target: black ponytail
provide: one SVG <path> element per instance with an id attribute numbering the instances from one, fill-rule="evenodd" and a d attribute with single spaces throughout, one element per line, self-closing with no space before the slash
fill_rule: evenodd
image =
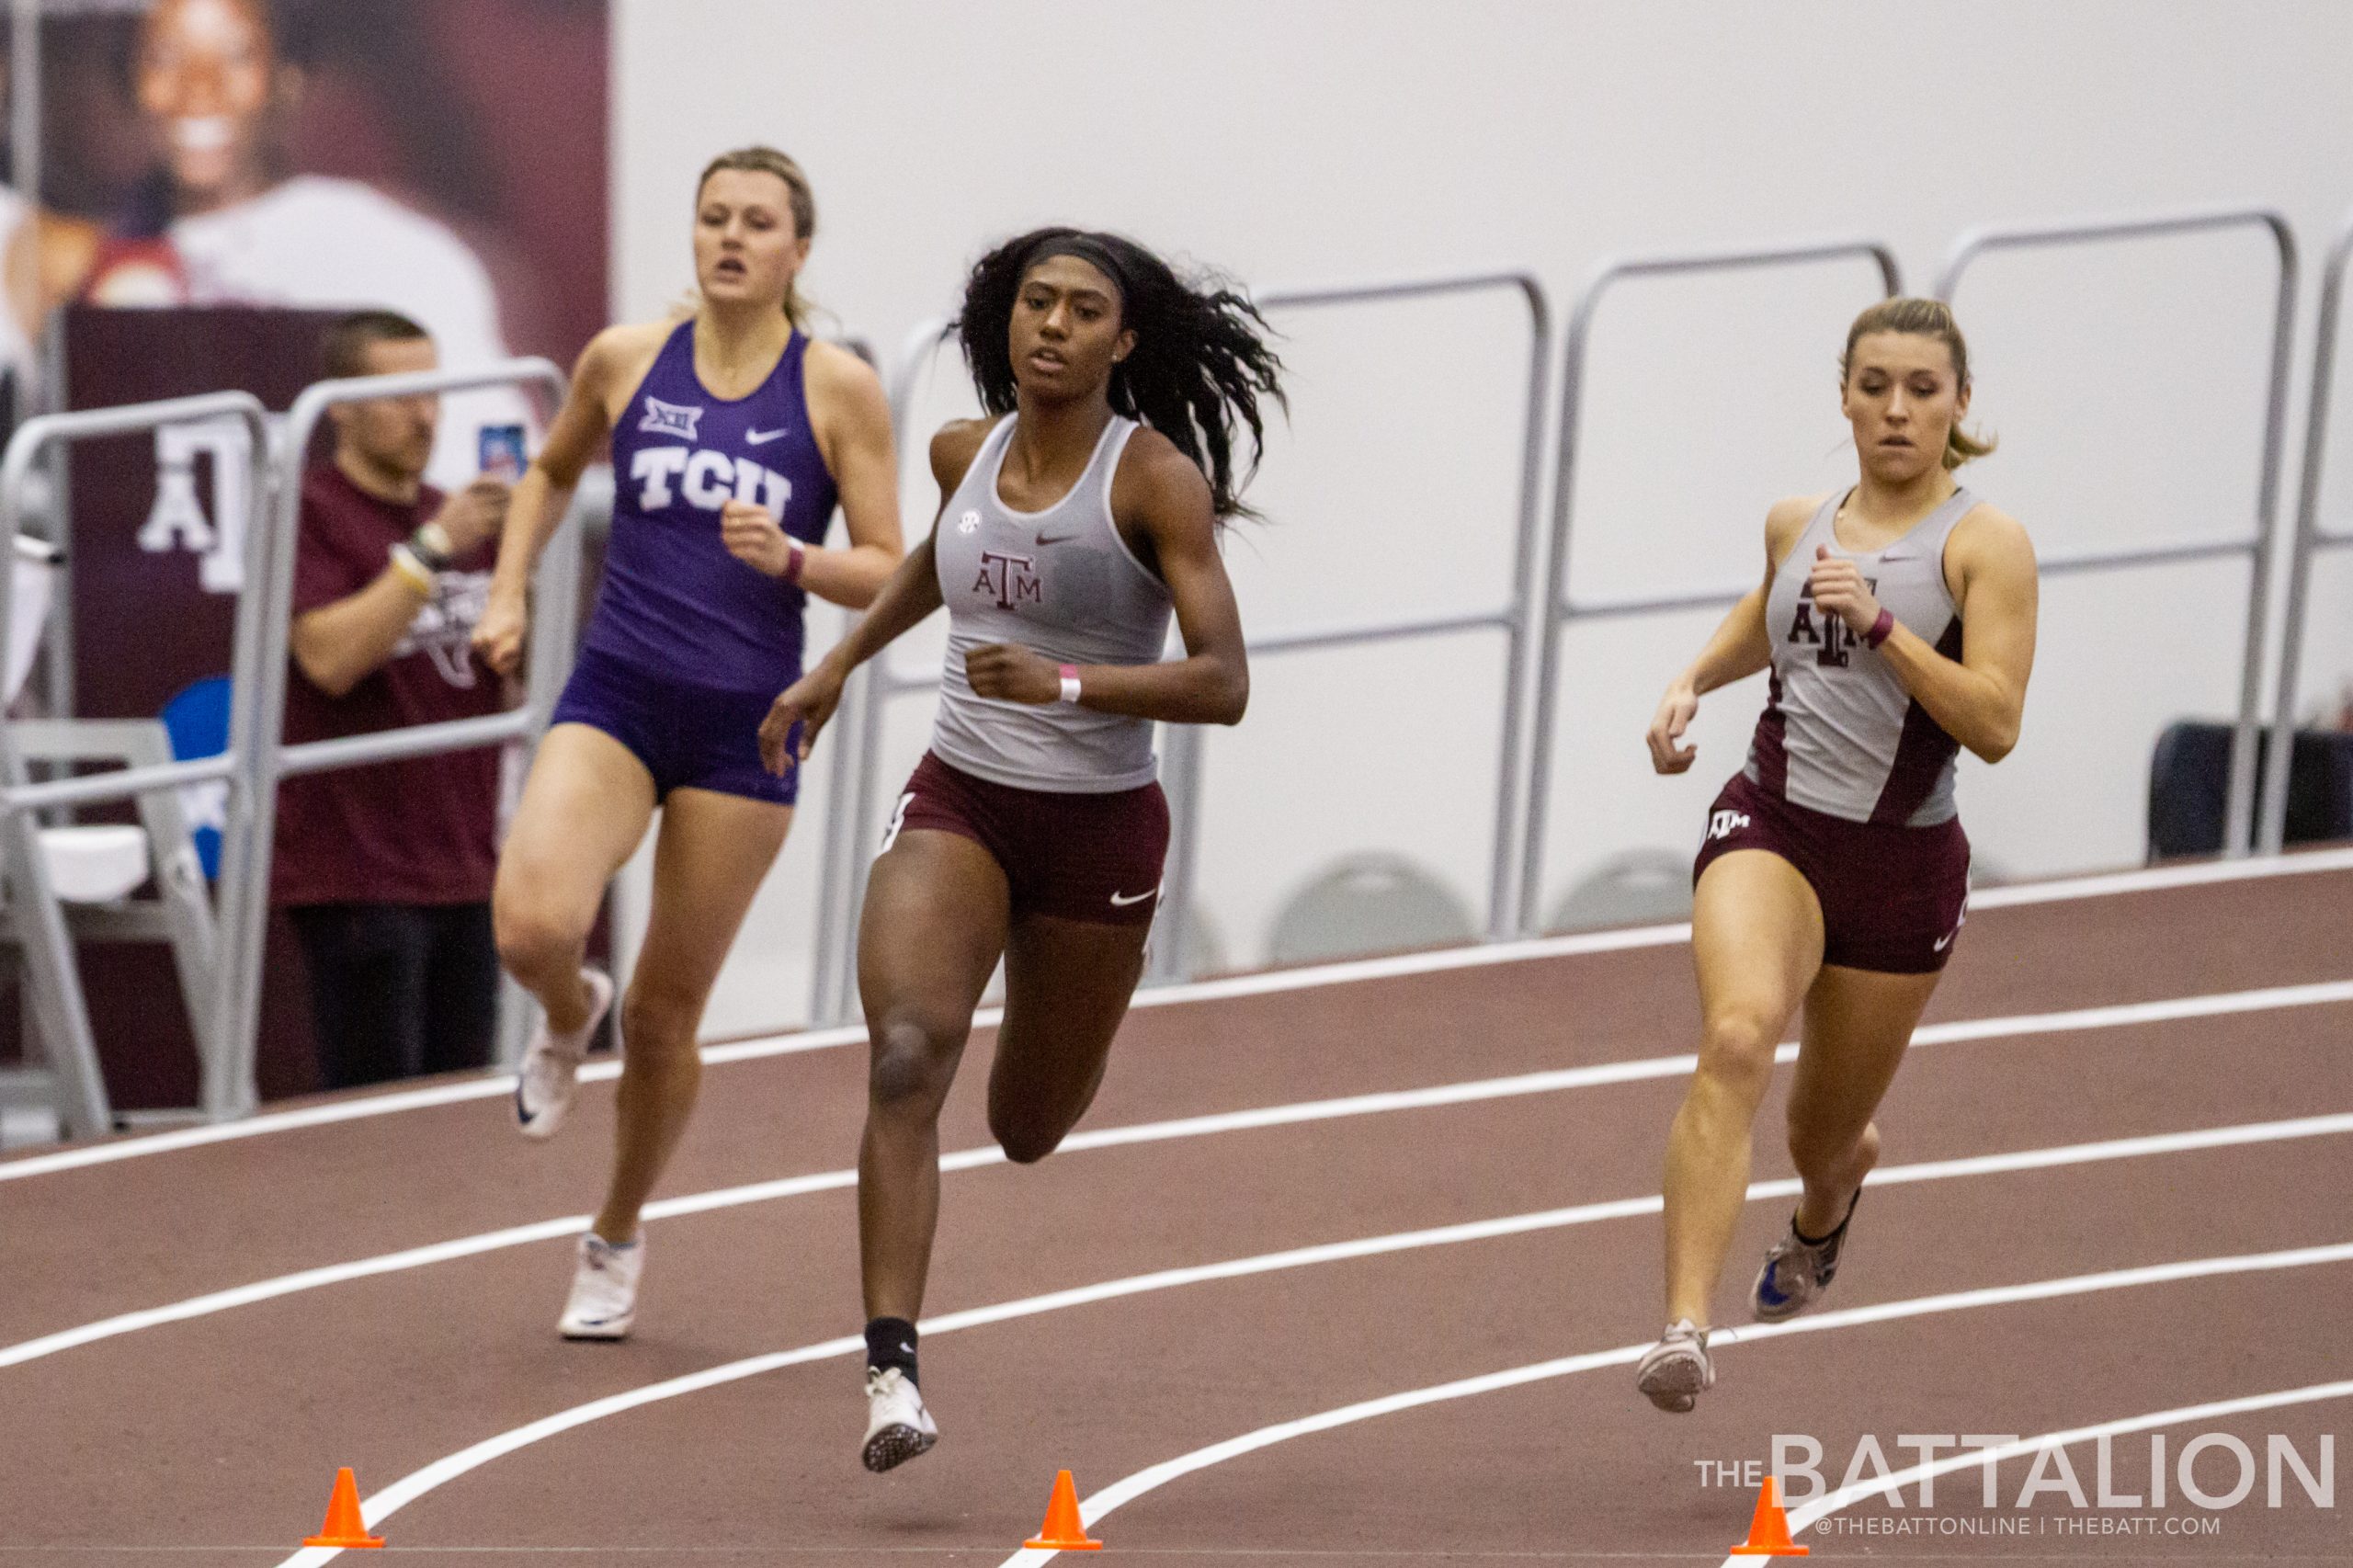
<path id="1" fill-rule="evenodd" d="M 1258 516 L 1238 498 L 1263 453 L 1262 396 L 1288 409 L 1279 383 L 1280 361 L 1264 340 L 1267 324 L 1247 299 L 1213 275 L 1188 281 L 1142 245 L 1115 234 L 1055 226 L 1024 234 L 992 250 L 973 266 L 956 327 L 983 408 L 995 415 L 1015 411 L 1017 389 L 1007 338 L 1021 279 L 1034 262 L 1054 253 L 1076 256 L 1103 270 L 1120 289 L 1121 328 L 1135 333 L 1134 349 L 1112 371 L 1108 396 L 1113 411 L 1156 429 L 1181 449 L 1209 480 L 1218 517 Z M 1237 420 L 1250 431 L 1250 460 L 1237 480 L 1233 451 Z"/>

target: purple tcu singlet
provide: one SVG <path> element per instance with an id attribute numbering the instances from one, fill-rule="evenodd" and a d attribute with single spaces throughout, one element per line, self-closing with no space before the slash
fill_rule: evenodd
<path id="1" fill-rule="evenodd" d="M 803 647 L 804 592 L 733 558 L 722 541 L 720 515 L 726 501 L 738 498 L 765 505 L 790 535 L 812 545 L 822 542 L 836 504 L 836 490 L 810 426 L 803 372 L 808 339 L 796 328 L 769 379 L 743 399 L 724 400 L 706 392 L 694 369 L 693 322 L 674 330 L 615 426 L 610 444 L 617 492 L 603 586 L 584 645 L 651 675 L 700 687 L 775 694 L 800 676 Z"/>

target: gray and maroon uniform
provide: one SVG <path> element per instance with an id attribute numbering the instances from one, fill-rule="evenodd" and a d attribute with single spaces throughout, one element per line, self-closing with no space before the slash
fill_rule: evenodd
<path id="1" fill-rule="evenodd" d="M 1838 618 L 1815 607 L 1808 585 L 1818 545 L 1855 561 L 1877 601 L 1900 623 L 1948 658 L 1961 658 L 1964 630 L 1944 576 L 1944 551 L 1952 529 L 1979 501 L 1961 488 L 1925 519 L 1878 552 L 1854 552 L 1838 546 L 1833 521 L 1844 495 L 1833 495 L 1817 510 L 1776 573 L 1765 611 L 1772 654 L 1769 693 L 1746 763 L 1712 806 L 1694 878 L 1725 852 L 1754 848 L 1779 854 L 1804 874 L 1821 903 L 1825 927 L 1824 963 L 1890 972 L 1930 972 L 1943 968 L 1965 911 L 1970 851 L 1953 801 L 1957 744 L 1909 694 L 1892 667 Z"/>
<path id="2" fill-rule="evenodd" d="M 1120 536 L 1110 507 L 1112 480 L 1136 422 L 1115 415 L 1101 434 L 1087 467 L 1063 498 L 1040 512 L 1018 512 L 1001 502 L 997 482 L 1017 419 L 1007 415 L 989 434 L 942 513 L 933 539 L 937 574 L 950 625 L 933 740 L 901 799 L 883 848 L 905 830 L 954 832 L 986 847 L 1007 875 L 1014 911 L 1116 925 L 1148 925 L 1155 910 L 1169 829 L 1149 721 L 1062 703 L 1034 705 L 980 698 L 970 687 L 965 657 L 973 647 L 1018 644 L 1061 665 L 1145 665 L 1160 660 L 1173 608 L 1167 588 Z"/>

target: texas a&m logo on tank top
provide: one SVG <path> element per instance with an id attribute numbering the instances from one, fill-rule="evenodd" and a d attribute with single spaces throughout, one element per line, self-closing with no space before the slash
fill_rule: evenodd
<path id="1" fill-rule="evenodd" d="M 1745 774 L 1770 795 L 1847 821 L 1928 827 L 1956 815 L 1952 781 L 1958 744 L 1912 697 L 1881 653 L 1868 647 L 1839 616 L 1824 611 L 1811 593 L 1811 567 L 1822 547 L 1854 562 L 1874 597 L 1901 625 L 1948 658 L 1961 657 L 1963 629 L 1944 574 L 1944 548 L 1952 529 L 1978 502 L 1966 489 L 1961 489 L 1902 537 L 1871 552 L 1847 550 L 1837 540 L 1836 522 L 1842 494 L 1824 499 L 1775 572 L 1766 608 L 1772 658 L 1767 709 L 1757 724 Z"/>
<path id="2" fill-rule="evenodd" d="M 1010 787 L 1078 792 L 1137 788 L 1156 776 L 1150 722 L 1069 704 L 1027 705 L 979 698 L 970 687 L 964 660 L 972 649 L 992 643 L 1017 643 L 1059 665 L 1144 665 L 1161 657 L 1172 610 L 1166 586 L 1123 541 L 1109 501 L 1121 454 L 1138 426 L 1119 416 L 1108 422 L 1084 471 L 1067 493 L 1041 511 L 1016 511 L 999 494 L 999 475 L 1017 421 L 1008 415 L 990 430 L 945 509 L 933 542 L 937 580 L 951 624 L 932 750 L 958 769 Z"/>
<path id="3" fill-rule="evenodd" d="M 1807 644 L 1815 647 L 1817 665 L 1844 668 L 1850 666 L 1852 652 L 1861 641 L 1840 616 L 1821 610 L 1813 595 L 1810 578 L 1801 586 L 1787 642 L 1791 644 Z M 1874 574 L 1863 577 L 1867 590 L 1876 596 L 1880 581 Z"/>

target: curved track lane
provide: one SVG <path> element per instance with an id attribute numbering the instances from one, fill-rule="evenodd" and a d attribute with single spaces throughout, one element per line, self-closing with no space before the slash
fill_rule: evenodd
<path id="1" fill-rule="evenodd" d="M 607 1415 L 456 1476 L 398 1514 L 397 1545 L 572 1563 L 855 1559 L 997 1562 L 1034 1523 L 1053 1468 L 1073 1464 L 1089 1487 L 1299 1416 L 1544 1359 L 1645 1342 L 1654 1331 L 1657 1157 L 1680 1080 L 1645 1074 L 1526 1094 L 1082 1149 L 1028 1171 L 988 1163 L 949 1176 L 932 1306 L 935 1318 L 1164 1270 L 1548 1210 L 1618 1206 L 1575 1225 L 1294 1264 L 970 1324 L 926 1346 L 926 1380 L 949 1437 L 924 1462 L 879 1481 L 857 1471 L 854 1348 Z M 2353 1165 L 2334 1114 L 2353 1114 L 2352 1005 L 2333 991 L 1987 1038 L 1966 1020 L 2281 986 L 2342 985 L 2353 872 L 2012 902 L 1974 915 L 1925 1049 L 1909 1061 L 1883 1120 L 1891 1165 L 2292 1120 L 2303 1137 L 1886 1185 L 1865 1202 L 1837 1309 L 2347 1239 Z M 121 1335 L 0 1370 L 0 1397 L 35 1419 L 0 1424 L 6 1562 L 89 1562 L 95 1548 L 266 1568 L 313 1524 L 335 1464 L 357 1464 L 366 1490 L 559 1412 L 855 1328 L 854 1210 L 847 1189 L 820 1189 L 659 1221 L 639 1339 L 624 1346 L 563 1346 L 547 1329 L 569 1262 L 554 1240 L 465 1256 Z M 1302 1437 L 1186 1477 L 1115 1514 L 1120 1548 L 1205 1561 L 1332 1562 L 1326 1551 L 1722 1551 L 1754 1499 L 1687 1485 L 1692 1458 L 1754 1456 L 1758 1432 L 1943 1431 L 1929 1417 L 2030 1434 L 2347 1376 L 2325 1321 L 2344 1267 L 2246 1275 L 1734 1344 L 1699 1417 L 1671 1422 L 1632 1398 L 1622 1367 L 1554 1388 L 1504 1390 Z M 494 1099 L 472 1099 L 0 1182 L 0 1230 L 23 1267 L 0 1299 L 0 1346 L 277 1274 L 577 1212 L 601 1176 L 609 1088 L 553 1147 L 513 1139 Z M 1088 1131 L 1688 1051 L 1688 951 L 1648 938 L 1638 945 L 1199 998 L 1136 1012 Z M 855 1143 L 863 1052 L 829 1047 L 727 1064 L 668 1190 L 675 1195 L 824 1172 Z M 1741 1276 L 1784 1216 L 1783 1198 L 1751 1207 L 1731 1270 Z M 983 1142 L 975 1073 L 942 1128 L 949 1147 Z M 1776 1099 L 1759 1120 L 1758 1178 L 1783 1178 Z M 2304 1541 L 2287 1510 L 2238 1539 L 2285 1551 Z M 1452 1511 L 1478 1524 L 1473 1538 L 1434 1543 L 1423 1527 Z M 1485 1493 L 1513 1506 L 1461 1515 L 1461 1498 Z M 189 1218 L 188 1186 L 222 1195 Z"/>

